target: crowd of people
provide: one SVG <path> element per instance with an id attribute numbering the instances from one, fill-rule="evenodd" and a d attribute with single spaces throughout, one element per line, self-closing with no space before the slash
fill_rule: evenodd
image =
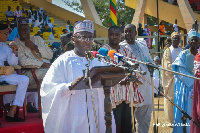
<path id="1" fill-rule="evenodd" d="M 200 33 L 194 28 L 188 32 L 188 41 L 189 49 L 184 50 L 179 46 L 181 38 L 176 25 L 174 25 L 174 31 L 171 35 L 171 39 L 167 39 L 167 46 L 163 45 L 163 39 L 160 40 L 160 45 L 163 49 L 163 54 L 162 61 L 157 55 L 153 60 L 148 49 L 151 47 L 151 40 L 147 38 L 143 40 L 136 40 L 136 34 L 150 36 L 151 33 L 146 24 L 143 31 L 140 23 L 138 28 L 132 24 L 123 25 L 123 30 L 118 26 L 113 26 L 108 29 L 108 44 L 93 47 L 96 42 L 94 40 L 95 36 L 94 23 L 89 20 L 79 21 L 75 22 L 73 30 L 69 20 L 66 26 L 66 32 L 60 36 L 61 44 L 50 43 L 56 49 L 50 49 L 39 34 L 30 37 L 30 28 L 36 26 L 45 31 L 52 31 L 51 39 L 54 40 L 54 32 L 52 23 L 41 7 L 39 11 L 32 11 L 31 7 L 27 14 L 28 18 L 18 19 L 16 25 L 9 36 L 8 24 L 0 24 L 0 65 L 6 68 L 5 60 L 11 66 L 18 64 L 23 67 L 32 66 L 35 68 L 35 72 L 41 84 L 42 114 L 44 130 L 48 133 L 63 132 L 97 132 L 97 129 L 101 133 L 106 131 L 104 119 L 104 96 L 102 88 L 94 88 L 93 91 L 96 117 L 93 116 L 94 112 L 92 102 L 90 95 L 90 90 L 70 90 L 69 87 L 77 82 L 83 74 L 82 70 L 86 68 L 85 64 L 88 62 L 85 56 L 85 52 L 93 49 L 97 50 L 102 47 L 108 50 L 114 50 L 126 57 L 144 62 L 149 62 L 158 66 L 171 70 L 192 76 L 199 77 L 200 68 L 198 47 L 200 43 Z M 126 78 L 111 88 L 112 118 L 112 126 L 113 132 L 120 133 L 131 133 L 134 127 L 131 114 L 131 98 L 133 95 L 134 107 L 134 116 L 137 122 L 137 128 L 138 133 L 148 133 L 151 119 L 151 115 L 153 108 L 152 102 L 152 97 L 160 95 L 160 92 L 155 90 L 153 96 L 151 86 L 136 73 L 137 81 L 131 87 Z M 161 91 L 163 89 L 165 94 L 176 104 L 194 118 L 200 124 L 199 115 L 199 80 L 196 80 L 166 71 L 155 70 L 153 76 L 154 86 Z M 4 95 L 4 104 L 12 105 L 6 113 L 5 121 L 10 122 L 19 122 L 24 120 L 14 114 L 16 108 L 23 105 L 24 98 L 27 98 L 27 105 L 30 111 L 35 112 L 39 111 L 31 105 L 37 101 L 37 93 L 33 92 L 26 92 L 29 85 L 36 84 L 30 70 L 22 70 L 22 75 L 14 73 L 0 76 L 0 82 L 4 81 L 9 84 L 18 86 L 15 94 Z M 181 118 L 183 115 L 179 109 L 166 99 L 164 99 L 164 110 L 169 122 L 174 124 L 183 123 Z M 191 126 L 186 127 L 187 132 L 196 133 L 200 132 L 200 129 L 192 122 L 187 119 L 185 123 L 190 123 Z M 151 83 L 151 79 L 149 69 L 146 65 L 140 64 L 137 69 L 146 72 L 145 79 Z M 93 59 L 90 64 L 90 69 L 95 66 L 106 66 L 107 64 L 99 61 L 98 59 Z M 173 133 L 178 133 L 183 132 L 183 127 L 179 126 L 173 126 Z M 165 29 L 162 21 L 160 24 L 160 34 L 165 33 Z M 10 37 L 13 42 L 9 45 L 4 44 Z M 8 11 L 6 11 L 7 17 L 11 17 L 7 14 L 11 14 L 8 6 Z M 13 15 L 21 15 L 17 10 Z M 134 88 L 134 93 L 131 93 L 130 88 Z M 95 122 L 96 120 L 99 128 L 96 128 Z M 120 61 L 118 65 L 124 65 Z M 44 27 L 48 24 L 48 28 Z"/>

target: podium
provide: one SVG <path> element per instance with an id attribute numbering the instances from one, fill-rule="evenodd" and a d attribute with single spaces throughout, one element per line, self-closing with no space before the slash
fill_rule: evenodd
<path id="1" fill-rule="evenodd" d="M 103 87 L 104 91 L 105 98 L 104 101 L 104 108 L 105 116 L 104 116 L 106 127 L 106 133 L 112 133 L 112 117 L 111 113 L 112 109 L 112 106 L 110 98 L 111 87 L 112 87 L 119 83 L 122 79 L 126 77 L 127 72 L 123 69 L 118 67 L 104 66 L 100 66 L 102 67 L 93 67 L 90 71 L 90 75 L 93 89 L 94 88 L 99 88 Z M 89 83 L 88 79 L 84 80 L 84 77 L 81 77 L 76 83 L 69 87 L 70 90 L 76 90 L 89 89 Z"/>

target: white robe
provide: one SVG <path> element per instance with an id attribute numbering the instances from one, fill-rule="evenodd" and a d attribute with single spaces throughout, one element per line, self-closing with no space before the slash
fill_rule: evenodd
<path id="1" fill-rule="evenodd" d="M 160 75 L 161 71 L 160 73 L 158 69 L 155 69 L 153 73 L 153 82 L 155 87 L 158 88 L 160 87 L 161 79 Z M 154 95 L 155 93 L 158 94 L 158 92 L 154 87 Z"/>
<path id="2" fill-rule="evenodd" d="M 162 84 L 164 91 L 165 95 L 167 95 L 173 102 L 174 100 L 174 74 L 170 72 L 162 70 Z M 181 52 L 181 48 L 180 47 L 176 48 L 175 49 L 172 45 L 164 51 L 163 56 L 162 63 L 162 67 L 166 69 L 172 70 L 172 64 L 175 60 L 180 52 Z M 165 116 L 166 116 L 168 120 L 165 121 L 169 121 L 167 122 L 172 123 L 174 122 L 174 108 L 173 104 L 170 103 L 165 97 L 164 99 L 164 108 Z"/>
<path id="3" fill-rule="evenodd" d="M 15 74 L 12 74 L 8 75 L 0 75 L 0 82 L 3 81 L 5 81 L 11 85 L 17 85 L 17 87 L 16 94 L 10 94 L 4 95 L 3 100 L 4 100 L 4 104 L 11 103 L 14 105 L 21 106 L 23 105 L 24 100 L 27 89 L 29 82 L 29 78 L 27 76 Z M 4 66 L 4 61 L 7 61 L 9 65 L 13 66 L 18 64 L 18 56 L 17 58 L 13 52 L 12 54 L 12 50 L 9 47 L 9 46 L 2 42 L 0 42 L 0 66 Z"/>
<path id="4" fill-rule="evenodd" d="M 19 62 L 20 66 L 24 67 L 29 66 L 33 66 L 38 69 L 35 69 L 35 74 L 36 74 L 39 81 L 42 81 L 48 69 L 48 68 L 42 66 L 43 63 L 50 63 L 50 59 L 53 57 L 53 53 L 51 49 L 47 46 L 42 38 L 38 36 L 31 36 L 30 39 L 38 48 L 40 53 L 41 53 L 41 58 L 39 59 L 34 56 L 30 48 L 25 46 L 25 42 L 21 41 L 20 40 L 20 39 L 15 40 L 14 44 L 18 46 L 19 60 Z M 30 85 L 36 84 L 35 83 L 35 81 L 30 70 L 23 70 L 22 73 L 23 74 L 29 77 Z M 37 54 L 36 51 L 35 54 Z"/>
<path id="5" fill-rule="evenodd" d="M 44 128 L 46 133 L 89 133 L 89 127 L 87 113 L 87 104 L 88 104 L 89 117 L 90 129 L 91 133 L 97 133 L 96 129 L 94 116 L 92 103 L 91 98 L 90 91 L 91 90 L 87 89 L 87 103 L 86 102 L 86 95 L 85 90 L 80 90 L 72 91 L 68 88 L 74 80 L 83 75 L 82 69 L 83 70 L 85 69 L 85 65 L 87 61 L 85 57 L 80 57 L 75 54 L 73 50 L 65 53 L 58 58 L 51 66 L 44 78 L 42 84 L 41 88 L 42 108 L 42 115 Z M 105 132 L 104 107 L 104 96 L 102 88 L 94 89 L 93 87 L 93 93 L 96 113 L 97 115 L 97 120 L 100 133 L 104 133 Z M 100 66 L 104 65 L 95 59 L 90 63 L 90 68 L 96 66 Z M 114 133 L 116 129 L 115 126 L 115 122 L 113 118 L 112 125 L 113 123 L 112 129 Z"/>

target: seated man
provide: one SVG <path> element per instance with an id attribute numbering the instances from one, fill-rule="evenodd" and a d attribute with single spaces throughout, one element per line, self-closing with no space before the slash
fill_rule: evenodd
<path id="1" fill-rule="evenodd" d="M 22 67 L 33 66 L 37 69 L 35 69 L 35 74 L 36 74 L 39 81 L 41 82 L 51 64 L 50 63 L 50 59 L 52 58 L 53 54 L 51 50 L 45 43 L 43 39 L 39 36 L 31 36 L 30 38 L 30 29 L 28 24 L 27 21 L 23 20 L 22 19 L 19 23 L 18 27 L 18 31 L 20 38 L 16 40 L 13 44 L 17 45 L 18 46 L 19 56 L 19 63 Z M 23 74 L 29 77 L 30 81 L 30 85 L 36 84 L 33 78 L 32 74 L 30 70 L 26 70 L 22 71 Z M 35 97 L 34 95 L 33 97 Z"/>
<path id="2" fill-rule="evenodd" d="M 10 10 L 11 8 L 12 7 L 8 6 L 8 10 L 3 13 L 6 15 L 6 20 L 8 20 L 8 17 L 14 17 L 14 15 L 12 11 Z"/>
<path id="3" fill-rule="evenodd" d="M 13 74 L 7 75 L 0 75 L 0 81 L 5 81 L 11 85 L 17 85 L 16 95 L 11 94 L 5 95 L 4 96 L 4 104 L 11 103 L 12 103 L 12 105 L 8 113 L 5 118 L 6 121 L 11 122 L 19 122 L 24 120 L 14 115 L 15 110 L 17 107 L 18 106 L 22 106 L 24 101 L 25 96 L 29 82 L 29 78 L 23 75 L 19 75 L 14 73 Z M 10 48 L 9 47 L 9 46 L 2 42 L 6 42 L 6 41 L 8 37 L 8 26 L 4 24 L 0 24 L 0 66 L 5 66 L 4 62 L 7 61 L 10 66 L 16 65 L 18 64 L 18 60 L 17 53 L 14 54 Z"/>
<path id="4" fill-rule="evenodd" d="M 51 22 L 50 18 L 48 21 L 48 25 L 51 29 L 52 31 L 52 29 L 54 26 L 55 25 Z"/>
<path id="5" fill-rule="evenodd" d="M 52 45 L 53 48 L 58 48 L 62 45 L 58 42 L 49 42 L 49 45 Z M 52 32 L 49 36 L 49 40 L 51 40 L 55 41 L 56 40 L 55 37 L 56 31 L 54 30 L 52 30 Z"/>
<path id="6" fill-rule="evenodd" d="M 39 19 L 36 19 L 35 22 L 34 27 L 39 27 L 41 29 L 42 28 L 44 23 L 42 17 L 42 15 L 39 15 Z"/>

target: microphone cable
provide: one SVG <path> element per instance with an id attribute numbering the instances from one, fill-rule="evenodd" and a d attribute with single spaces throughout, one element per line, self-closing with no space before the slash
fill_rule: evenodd
<path id="1" fill-rule="evenodd" d="M 91 95 L 92 102 L 94 115 L 95 119 L 96 129 L 97 129 L 97 133 L 99 133 L 98 123 L 97 120 L 95 107 L 94 102 L 93 95 L 92 86 L 90 74 L 89 74 L 88 78 L 89 82 L 89 84 Z"/>
<path id="2" fill-rule="evenodd" d="M 88 105 L 87 92 L 85 87 L 85 89 L 86 102 L 87 108 L 87 113 L 88 123 L 89 129 L 89 133 L 91 133 L 90 126 L 89 114 L 89 110 L 88 107 L 89 109 Z M 84 71 L 83 69 L 84 81 L 88 75 L 87 76 L 88 72 L 89 64 L 86 64 L 86 68 Z"/>
<path id="3" fill-rule="evenodd" d="M 87 52 L 85 52 L 86 59 L 88 60 L 88 64 L 86 64 L 86 68 L 85 79 L 85 81 L 87 77 L 88 78 L 90 91 L 92 103 L 93 109 L 95 120 L 96 127 L 97 131 L 97 133 L 99 133 L 99 130 L 97 120 L 95 107 L 94 102 L 93 93 L 91 80 L 89 68 L 90 64 L 90 60 L 94 58 L 92 54 Z M 88 121 L 89 123 L 89 116 L 88 111 L 89 113 L 88 108 L 88 102 L 87 105 L 87 109 Z M 87 93 L 85 88 L 86 96 L 86 101 L 87 99 Z M 90 130 L 90 125 L 89 127 L 89 132 Z"/>
<path id="4" fill-rule="evenodd" d="M 89 133 L 91 133 L 90 128 L 89 116 L 88 103 L 87 96 L 87 92 L 85 88 L 86 99 L 87 111 L 87 115 L 89 128 Z"/>

